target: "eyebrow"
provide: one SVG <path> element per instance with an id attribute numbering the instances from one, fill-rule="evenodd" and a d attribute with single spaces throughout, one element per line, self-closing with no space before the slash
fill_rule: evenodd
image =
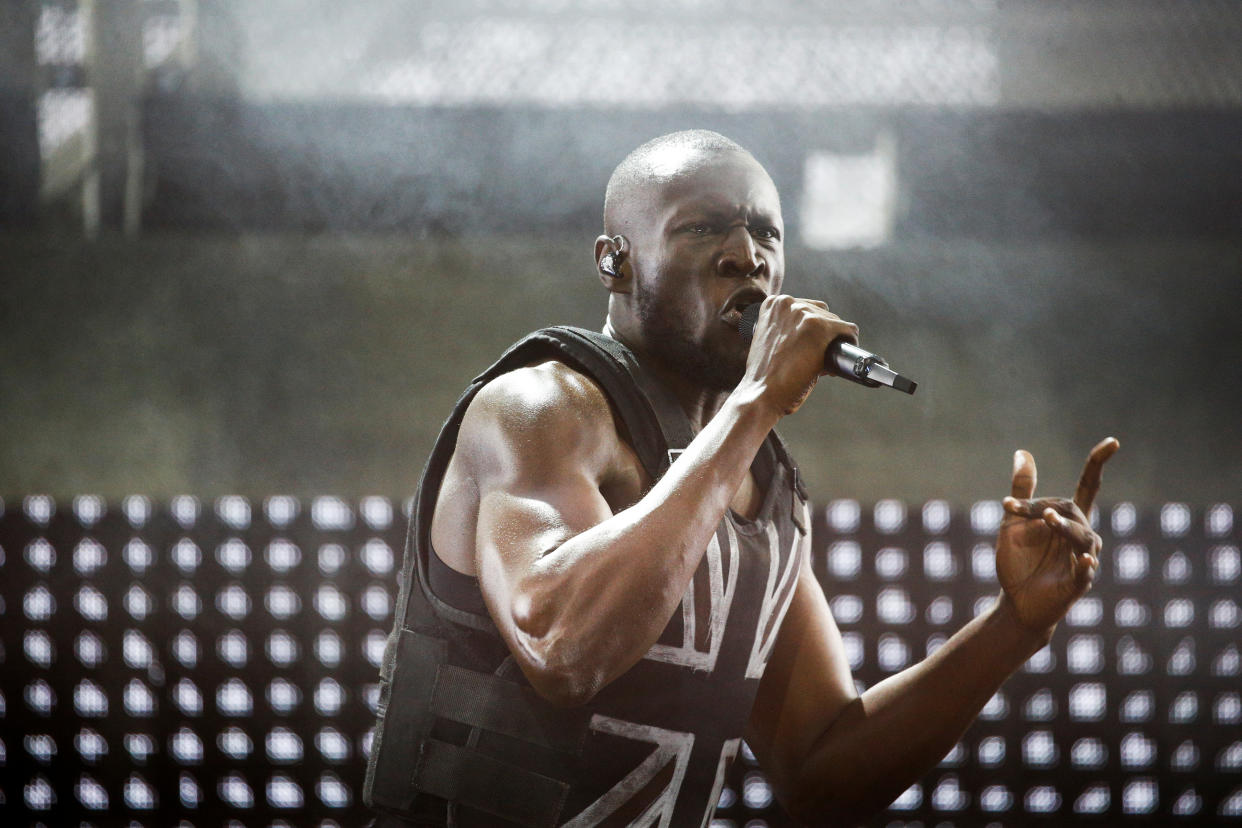
<path id="1" fill-rule="evenodd" d="M 691 216 L 702 216 L 715 220 L 729 220 L 741 217 L 741 211 L 730 209 L 726 210 L 721 208 L 703 205 L 692 205 L 678 209 L 673 215 L 674 222 L 681 221 Z M 747 210 L 746 222 L 748 226 L 759 224 L 775 226 L 780 223 L 775 215 L 763 210 Z"/>

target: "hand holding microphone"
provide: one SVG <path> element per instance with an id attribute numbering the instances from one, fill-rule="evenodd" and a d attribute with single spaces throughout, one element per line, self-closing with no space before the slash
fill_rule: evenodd
<path id="1" fill-rule="evenodd" d="M 884 385 L 909 394 L 914 394 L 918 383 L 892 370 L 882 358 L 863 349 L 843 338 L 832 340 L 825 353 L 824 364 L 829 373 L 868 387 L 877 387 Z M 762 305 L 754 302 L 744 309 L 738 322 L 738 329 L 745 342 L 751 342 Z"/>

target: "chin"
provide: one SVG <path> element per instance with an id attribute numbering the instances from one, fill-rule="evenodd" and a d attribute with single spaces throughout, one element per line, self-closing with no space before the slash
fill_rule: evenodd
<path id="1" fill-rule="evenodd" d="M 669 369 L 693 383 L 712 390 L 730 391 L 738 385 L 744 375 L 748 350 L 747 346 L 735 332 L 731 338 L 713 336 L 718 332 L 712 331 L 706 336 L 683 327 L 681 320 L 668 314 L 663 307 L 639 302 L 639 315 L 645 339 L 653 357 L 658 359 Z"/>
<path id="2" fill-rule="evenodd" d="M 732 354 L 713 354 L 708 351 L 702 351 L 702 360 L 698 366 L 699 370 L 694 378 L 701 384 L 710 389 L 724 391 L 732 391 L 741 381 L 745 372 L 745 360 L 744 356 L 740 361 Z"/>

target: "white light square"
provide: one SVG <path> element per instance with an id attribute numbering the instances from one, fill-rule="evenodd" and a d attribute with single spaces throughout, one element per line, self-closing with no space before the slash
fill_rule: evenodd
<path id="1" fill-rule="evenodd" d="M 374 496 L 363 497 L 360 503 L 359 511 L 368 527 L 375 531 L 384 531 L 390 527 L 393 519 L 393 510 L 391 502 L 386 497 Z"/>
<path id="2" fill-rule="evenodd" d="M 147 497 L 139 495 L 131 495 L 124 498 L 122 502 L 122 510 L 127 520 L 133 528 L 139 528 L 144 526 L 150 517 L 152 510 L 151 502 Z"/>
<path id="3" fill-rule="evenodd" d="M 855 624 L 861 620 L 863 612 L 863 601 L 859 596 L 845 594 L 834 596 L 830 602 L 830 609 L 837 624 Z"/>
<path id="4" fill-rule="evenodd" d="M 1142 769 L 1149 767 L 1156 761 L 1156 746 L 1154 741 L 1143 733 L 1137 732 L 1130 732 L 1123 737 L 1120 744 L 1120 758 L 1122 766 L 1128 770 Z"/>
<path id="5" fill-rule="evenodd" d="M 1030 721 L 1050 721 L 1056 717 L 1058 706 L 1055 698 L 1049 689 L 1044 688 L 1037 691 L 1028 698 L 1024 706 L 1024 718 Z"/>
<path id="6" fill-rule="evenodd" d="M 1149 566 L 1149 555 L 1147 547 L 1141 544 L 1125 544 L 1118 547 L 1114 553 L 1115 567 L 1115 574 L 1118 581 L 1124 583 L 1131 583 L 1141 580 L 1148 574 Z"/>
<path id="7" fill-rule="evenodd" d="M 1100 721 L 1106 712 L 1107 694 L 1104 684 L 1097 682 L 1078 683 L 1072 687 L 1068 696 L 1070 717 L 1075 720 L 1082 721 Z"/>
<path id="8" fill-rule="evenodd" d="M 1023 763 L 1028 767 L 1043 769 L 1056 766 L 1059 756 L 1057 746 L 1051 733 L 1047 731 L 1037 730 L 1024 735 L 1022 742 L 1022 749 Z"/>
<path id="9" fill-rule="evenodd" d="M 949 528 L 951 517 L 951 510 L 947 501 L 941 500 L 930 500 L 925 503 L 922 511 L 923 527 L 925 532 L 931 534 L 941 534 Z"/>
<path id="10" fill-rule="evenodd" d="M 1233 514 L 1232 507 L 1228 504 L 1221 503 L 1210 506 L 1205 515 L 1205 524 L 1206 534 L 1210 537 L 1225 537 L 1233 530 Z"/>
<path id="11" fill-rule="evenodd" d="M 216 557 L 221 566 L 235 575 L 243 572 L 250 565 L 252 558 L 251 551 L 247 545 L 238 538 L 230 538 L 216 548 Z"/>
<path id="12" fill-rule="evenodd" d="M 183 538 L 176 543 L 170 551 L 170 555 L 175 565 L 187 575 L 193 573 L 202 562 L 202 553 L 198 546 L 188 538 Z"/>
<path id="13" fill-rule="evenodd" d="M 898 588 L 887 588 L 880 591 L 876 601 L 877 616 L 882 623 L 896 625 L 902 625 L 910 623 L 916 617 L 916 611 L 905 590 Z"/>
<path id="14" fill-rule="evenodd" d="M 1004 812 L 1010 810 L 1013 804 L 1013 796 L 1005 785 L 989 785 L 982 790 L 979 797 L 979 804 L 981 809 L 986 812 L 993 813 Z"/>
<path id="15" fill-rule="evenodd" d="M 1113 534 L 1119 537 L 1126 537 L 1133 533 L 1137 524 L 1137 511 L 1133 503 L 1123 502 L 1114 505 L 1111 515 L 1111 525 Z"/>
<path id="16" fill-rule="evenodd" d="M 1145 814 L 1154 812 L 1159 802 L 1159 792 L 1157 783 L 1151 779 L 1136 779 L 1126 784 L 1122 792 L 1122 813 L 1127 814 Z"/>
<path id="17" fill-rule="evenodd" d="M 896 672 L 907 666 L 910 660 L 909 646 L 899 637 L 890 633 L 882 635 L 879 640 L 877 651 L 877 661 L 882 670 L 889 672 Z"/>
<path id="18" fill-rule="evenodd" d="M 1100 740 L 1093 737 L 1087 737 L 1076 740 L 1071 749 L 1071 762 L 1074 767 L 1080 769 L 1097 769 L 1104 766 L 1107 762 L 1108 752 L 1106 747 Z"/>
<path id="19" fill-rule="evenodd" d="M 264 502 L 264 513 L 268 523 L 277 528 L 286 528 L 297 515 L 300 509 L 299 501 L 295 497 L 279 495 L 266 498 Z"/>
<path id="20" fill-rule="evenodd" d="M 1162 507 L 1160 515 L 1160 522 L 1162 534 L 1167 537 L 1182 537 L 1188 533 L 1191 523 L 1191 515 L 1189 507 L 1183 503 L 1167 503 Z"/>
<path id="21" fill-rule="evenodd" d="M 880 550 L 876 555 L 875 562 L 877 575 L 884 579 L 889 580 L 900 577 L 905 574 L 908 564 L 908 556 L 904 549 L 888 547 Z"/>
<path id="22" fill-rule="evenodd" d="M 1070 638 L 1066 648 L 1067 666 L 1071 673 L 1080 674 L 1098 673 L 1102 670 L 1104 661 L 1102 637 L 1095 635 L 1075 635 Z"/>
<path id="23" fill-rule="evenodd" d="M 873 510 L 873 519 L 876 530 L 882 534 L 894 534 L 900 532 L 906 525 L 906 505 L 902 501 L 894 499 L 883 499 L 876 503 Z"/>
<path id="24" fill-rule="evenodd" d="M 1180 724 L 1193 722 L 1197 718 L 1198 708 L 1198 697 L 1194 691 L 1183 691 L 1176 696 L 1169 708 L 1169 722 Z"/>
<path id="25" fill-rule="evenodd" d="M 1025 811 L 1032 813 L 1052 813 L 1060 809 L 1062 801 L 1058 790 L 1052 786 L 1042 785 L 1029 789 L 1024 800 Z"/>
<path id="26" fill-rule="evenodd" d="M 353 513 L 349 505 L 339 498 L 332 496 L 319 496 L 312 501 L 311 512 L 312 522 L 316 528 L 322 531 L 347 530 L 353 527 Z"/>
<path id="27" fill-rule="evenodd" d="M 1148 673 L 1152 668 L 1152 659 L 1142 646 L 1129 636 L 1123 636 L 1117 645 L 1117 672 L 1122 675 L 1138 675 Z"/>
<path id="28" fill-rule="evenodd" d="M 1089 627 L 1098 625 L 1101 621 L 1103 616 L 1103 605 L 1098 597 L 1088 596 L 1078 600 L 1070 609 L 1066 617 L 1067 625 L 1075 627 Z"/>
<path id="29" fill-rule="evenodd" d="M 1225 584 L 1236 582 L 1242 572 L 1242 555 L 1237 546 L 1229 545 L 1215 546 L 1208 552 L 1209 569 L 1213 582 Z"/>
<path id="30" fill-rule="evenodd" d="M 251 508 L 247 499 L 240 496 L 225 496 L 217 499 L 215 503 L 215 510 L 218 518 L 226 525 L 235 530 L 241 530 L 247 528 L 251 521 Z"/>
<path id="31" fill-rule="evenodd" d="M 1092 814 L 1106 813 L 1111 803 L 1111 794 L 1109 788 L 1105 785 L 1096 784 L 1088 787 L 1078 798 L 1075 802 L 1074 809 L 1075 813 Z"/>
<path id="32" fill-rule="evenodd" d="M 949 623 L 952 619 L 953 615 L 953 600 L 948 596 L 939 596 L 930 602 L 926 610 L 925 615 L 927 622 L 934 625 L 941 625 Z"/>
<path id="33" fill-rule="evenodd" d="M 988 736 L 981 740 L 977 749 L 978 764 L 985 767 L 994 767 L 1003 763 L 1006 755 L 1006 746 L 1004 738 L 1000 736 Z"/>
<path id="34" fill-rule="evenodd" d="M 394 563 L 394 555 L 388 544 L 376 537 L 367 541 L 363 546 L 360 552 L 361 561 L 373 575 L 385 575 L 392 571 Z"/>
<path id="35" fill-rule="evenodd" d="M 1182 584 L 1188 581 L 1192 573 L 1190 560 L 1179 550 L 1173 553 L 1165 562 L 1163 576 L 1166 583 L 1175 584 Z"/>
<path id="36" fill-rule="evenodd" d="M 826 509 L 826 517 L 829 528 L 835 532 L 844 533 L 854 533 L 859 528 L 861 517 L 861 508 L 858 501 L 850 499 L 839 499 L 830 501 Z"/>
<path id="37" fill-rule="evenodd" d="M 873 248 L 888 242 L 893 228 L 897 185 L 895 140 L 884 132 L 877 136 L 873 149 L 865 154 L 848 155 L 825 152 L 812 152 L 804 163 L 802 209 L 801 211 L 803 244 L 812 249 Z"/>
<path id="38" fill-rule="evenodd" d="M 956 560 L 948 543 L 937 541 L 925 545 L 923 558 L 924 574 L 929 580 L 942 581 L 950 579 L 956 575 L 958 570 Z"/>
<path id="39" fill-rule="evenodd" d="M 848 580 L 856 578 L 861 570 L 861 547 L 856 541 L 837 541 L 830 545 L 827 555 L 827 567 L 830 574 L 839 579 Z"/>
<path id="40" fill-rule="evenodd" d="M 989 500 L 975 502 L 972 506 L 970 512 L 970 520 L 973 532 L 982 535 L 991 535 L 998 531 L 1004 516 L 1003 506 L 1000 501 Z"/>
<path id="41" fill-rule="evenodd" d="M 172 498 L 170 502 L 170 511 L 175 521 L 180 525 L 182 529 L 187 530 L 195 525 L 198 519 L 201 507 L 198 498 L 190 495 L 179 495 Z"/>

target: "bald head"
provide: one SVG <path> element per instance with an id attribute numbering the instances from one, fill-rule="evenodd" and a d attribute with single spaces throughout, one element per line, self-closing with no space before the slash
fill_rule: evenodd
<path id="1" fill-rule="evenodd" d="M 753 159 L 749 152 L 731 139 L 710 130 L 686 130 L 660 136 L 641 145 L 624 158 L 613 172 L 606 189 L 604 211 L 604 232 L 609 235 L 629 232 L 635 210 L 641 210 L 647 198 L 658 186 L 693 173 L 721 155 L 735 153 Z"/>

